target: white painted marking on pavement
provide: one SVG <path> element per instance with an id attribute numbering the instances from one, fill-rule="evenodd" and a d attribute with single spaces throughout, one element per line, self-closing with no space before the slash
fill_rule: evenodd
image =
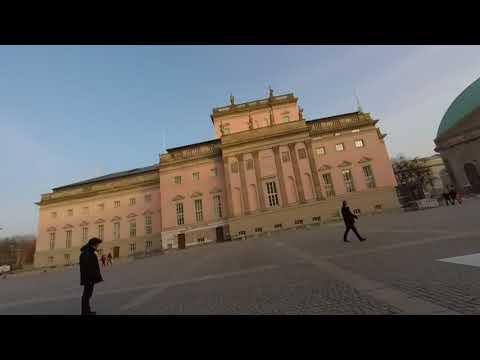
<path id="1" fill-rule="evenodd" d="M 480 253 L 474 253 L 476 254 L 471 254 L 467 255 L 448 258 L 440 259 L 437 260 L 439 261 L 446 262 L 464 265 L 472 266 L 476 267 L 480 267 Z"/>

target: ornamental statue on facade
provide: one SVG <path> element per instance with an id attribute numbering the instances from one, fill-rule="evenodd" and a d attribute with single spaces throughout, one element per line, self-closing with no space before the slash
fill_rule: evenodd
<path id="1" fill-rule="evenodd" d="M 305 119 L 303 117 L 303 108 L 300 107 L 299 110 L 299 119 L 301 120 Z"/>
<path id="2" fill-rule="evenodd" d="M 230 94 L 230 101 L 231 105 L 234 105 L 234 98 L 233 94 Z"/>
<path id="3" fill-rule="evenodd" d="M 272 98 L 273 96 L 273 88 L 272 90 L 271 86 L 269 86 L 269 98 Z"/>
<path id="4" fill-rule="evenodd" d="M 273 110 L 271 107 L 270 111 L 269 120 L 269 125 L 272 126 L 274 125 L 274 117 Z"/>
<path id="5" fill-rule="evenodd" d="M 252 130 L 254 128 L 253 125 L 253 120 L 251 115 L 249 112 L 249 117 L 248 124 L 249 130 Z"/>
<path id="6" fill-rule="evenodd" d="M 225 130 L 223 125 L 221 122 L 220 127 L 220 131 L 222 136 L 225 135 Z"/>

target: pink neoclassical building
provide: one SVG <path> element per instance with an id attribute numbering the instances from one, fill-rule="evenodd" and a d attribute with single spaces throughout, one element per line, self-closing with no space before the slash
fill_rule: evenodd
<path id="1" fill-rule="evenodd" d="M 37 266 L 57 265 L 78 261 L 79 250 L 89 237 L 96 236 L 104 238 L 103 253 L 110 252 L 115 258 L 238 238 L 243 238 L 294 227 L 323 223 L 338 219 L 341 200 L 346 199 L 355 212 L 363 214 L 398 209 L 399 205 L 395 190 L 396 182 L 382 133 L 368 113 L 356 112 L 309 120 L 305 119 L 294 94 L 274 96 L 271 90 L 268 98 L 237 104 L 231 96 L 229 105 L 213 109 L 211 119 L 215 135 L 212 140 L 170 149 L 160 156 L 159 164 L 148 167 L 108 175 L 53 189 L 51 193 L 43 194 L 40 203 L 37 249 L 35 260 Z"/>

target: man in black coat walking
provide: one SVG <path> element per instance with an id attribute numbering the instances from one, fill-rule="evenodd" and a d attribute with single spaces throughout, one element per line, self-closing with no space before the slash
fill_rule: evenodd
<path id="1" fill-rule="evenodd" d="M 344 242 L 349 242 L 347 239 L 348 232 L 351 230 L 349 229 L 353 230 L 356 235 L 360 241 L 364 241 L 367 239 L 362 237 L 361 237 L 356 228 L 354 224 L 356 219 L 358 218 L 356 215 L 351 212 L 349 207 L 347 206 L 347 202 L 343 201 L 342 205 L 341 212 L 346 228 L 344 235 Z"/>
<path id="2" fill-rule="evenodd" d="M 102 240 L 97 238 L 91 238 L 86 245 L 81 248 L 80 263 L 80 269 L 81 285 L 84 287 L 81 304 L 81 315 L 95 315 L 96 313 L 90 310 L 90 299 L 93 293 L 94 287 L 95 284 L 103 281 L 100 270 L 98 259 L 95 252 Z"/>

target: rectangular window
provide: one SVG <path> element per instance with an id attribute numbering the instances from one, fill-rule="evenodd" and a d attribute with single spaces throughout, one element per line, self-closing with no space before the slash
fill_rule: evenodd
<path id="1" fill-rule="evenodd" d="M 56 218 L 57 216 L 57 212 L 52 212 L 51 214 L 51 218 Z"/>
<path id="2" fill-rule="evenodd" d="M 221 199 L 220 195 L 215 195 L 213 196 L 214 208 L 216 218 L 222 218 L 222 206 Z"/>
<path id="3" fill-rule="evenodd" d="M 104 226 L 103 224 L 99 224 L 98 227 L 98 235 L 99 239 L 103 240 L 104 236 Z"/>
<path id="4" fill-rule="evenodd" d="M 289 116 L 283 116 L 282 118 L 282 122 L 285 123 L 289 122 Z"/>
<path id="5" fill-rule="evenodd" d="M 369 165 L 362 167 L 363 173 L 364 174 L 367 186 L 367 188 L 371 188 L 370 189 L 377 187 L 376 186 L 372 170 L 370 165 Z"/>
<path id="6" fill-rule="evenodd" d="M 306 150 L 303 148 L 299 149 L 298 150 L 298 158 L 301 159 L 305 159 L 306 157 Z"/>
<path id="7" fill-rule="evenodd" d="M 325 155 L 326 151 L 325 153 L 325 147 L 319 147 L 314 150 L 316 150 L 316 154 L 319 155 Z"/>
<path id="8" fill-rule="evenodd" d="M 115 240 L 119 240 L 120 238 L 120 222 L 114 222 L 113 227 L 113 239 Z"/>
<path id="9" fill-rule="evenodd" d="M 176 206 L 177 224 L 178 225 L 183 225 L 184 223 L 184 214 L 183 203 L 177 203 Z"/>
<path id="10" fill-rule="evenodd" d="M 321 217 L 319 216 L 315 217 L 312 217 L 312 221 L 315 222 L 320 222 L 321 221 Z"/>
<path id="11" fill-rule="evenodd" d="M 202 203 L 202 199 L 195 199 L 194 204 L 196 220 L 198 222 L 202 222 L 203 220 L 203 212 Z"/>
<path id="12" fill-rule="evenodd" d="M 66 248 L 71 248 L 72 240 L 72 230 L 67 230 L 66 233 Z"/>
<path id="13" fill-rule="evenodd" d="M 174 179 L 174 183 L 177 184 L 181 184 L 181 176 L 175 176 Z"/>
<path id="14" fill-rule="evenodd" d="M 133 221 L 129 223 L 129 231 L 130 237 L 136 237 L 136 221 Z"/>
<path id="15" fill-rule="evenodd" d="M 56 234 L 55 232 L 51 232 L 50 235 L 50 240 L 49 244 L 50 250 L 53 250 L 55 247 L 55 242 Z"/>
<path id="16" fill-rule="evenodd" d="M 120 206 L 120 201 L 114 201 L 114 208 L 119 208 Z"/>
<path id="17" fill-rule="evenodd" d="M 353 192 L 355 191 L 352 174 L 351 175 L 351 170 L 347 169 L 343 170 L 342 169 L 342 174 L 345 186 L 346 192 Z"/>
<path id="18" fill-rule="evenodd" d="M 246 231 L 239 231 L 239 233 L 237 234 L 242 235 L 246 235 Z"/>
<path id="19" fill-rule="evenodd" d="M 254 165 L 253 164 L 253 159 L 247 159 L 246 162 L 246 169 L 249 170 L 253 169 Z"/>
<path id="20" fill-rule="evenodd" d="M 353 212 L 353 213 L 357 215 L 361 214 L 361 210 L 357 208 L 358 209 L 354 209 Z"/>
<path id="21" fill-rule="evenodd" d="M 82 211 L 82 215 L 87 216 L 89 215 L 89 208 L 87 207 L 83 207 Z"/>
<path id="22" fill-rule="evenodd" d="M 335 193 L 331 176 L 330 172 L 325 174 L 322 174 L 322 178 L 324 183 L 326 195 L 327 197 L 331 197 L 335 196 Z"/>
<path id="23" fill-rule="evenodd" d="M 146 203 L 151 202 L 152 198 L 151 194 L 146 194 L 144 197 L 144 202 Z"/>
<path id="24" fill-rule="evenodd" d="M 193 182 L 194 181 L 199 181 L 200 179 L 200 174 L 199 172 L 196 172 L 192 173 Z"/>
<path id="25" fill-rule="evenodd" d="M 205 242 L 205 238 L 203 237 L 201 237 L 197 239 L 197 242 L 201 243 Z"/>
<path id="26" fill-rule="evenodd" d="M 355 140 L 355 147 L 358 148 L 364 147 L 364 143 L 362 139 L 357 139 L 359 140 Z"/>
<path id="27" fill-rule="evenodd" d="M 225 126 L 223 127 L 224 131 L 225 136 L 226 135 L 230 134 L 230 132 L 231 132 L 229 127 Z"/>
<path id="28" fill-rule="evenodd" d="M 238 164 L 238 162 L 234 161 L 236 162 L 231 163 L 231 172 L 234 173 L 238 173 L 239 169 Z"/>
<path id="29" fill-rule="evenodd" d="M 66 264 L 70 264 L 70 254 L 64 254 L 65 265 Z"/>
<path id="30" fill-rule="evenodd" d="M 295 226 L 296 225 L 300 225 L 303 224 L 303 220 L 302 219 L 298 219 L 294 221 Z"/>
<path id="31" fill-rule="evenodd" d="M 146 215 L 145 218 L 145 234 L 149 235 L 152 234 L 152 217 L 150 215 Z"/>
<path id="32" fill-rule="evenodd" d="M 82 227 L 82 243 L 86 243 L 88 239 L 88 227 Z"/>
<path id="33" fill-rule="evenodd" d="M 99 211 L 104 211 L 104 204 L 102 203 L 100 204 L 98 204 L 97 207 Z"/>
<path id="34" fill-rule="evenodd" d="M 275 224 L 274 227 L 275 229 L 280 228 L 282 228 L 282 224 L 281 223 L 279 224 Z"/>
<path id="35" fill-rule="evenodd" d="M 134 198 L 130 198 L 129 201 L 129 205 L 132 206 L 136 204 L 136 199 Z"/>
<path id="36" fill-rule="evenodd" d="M 336 144 L 336 151 L 344 151 L 344 144 L 342 143 L 338 143 L 340 144 Z"/>
<path id="37" fill-rule="evenodd" d="M 152 248 L 153 244 L 152 240 L 147 240 L 145 243 L 145 249 L 148 250 Z"/>
<path id="38" fill-rule="evenodd" d="M 289 162 L 290 160 L 290 153 L 287 151 L 285 151 L 281 153 L 282 161 L 283 162 Z"/>
<path id="39" fill-rule="evenodd" d="M 267 182 L 266 184 L 267 186 L 267 190 L 269 205 L 271 207 L 279 206 L 279 201 L 275 182 Z"/>
<path id="40" fill-rule="evenodd" d="M 376 204 L 374 207 L 375 210 L 382 210 L 382 205 L 380 204 Z"/>
<path id="41" fill-rule="evenodd" d="M 136 243 L 131 243 L 129 246 L 130 252 L 132 253 L 136 251 Z"/>
<path id="42" fill-rule="evenodd" d="M 73 217 L 73 209 L 68 209 L 67 212 L 67 216 L 71 217 L 72 215 Z"/>
<path id="43" fill-rule="evenodd" d="M 218 176 L 218 172 L 217 168 L 214 168 L 210 170 L 210 173 L 211 177 L 216 177 Z"/>
<path id="44" fill-rule="evenodd" d="M 262 228 L 261 227 L 257 227 L 256 229 L 255 227 L 255 232 L 262 232 Z"/>

